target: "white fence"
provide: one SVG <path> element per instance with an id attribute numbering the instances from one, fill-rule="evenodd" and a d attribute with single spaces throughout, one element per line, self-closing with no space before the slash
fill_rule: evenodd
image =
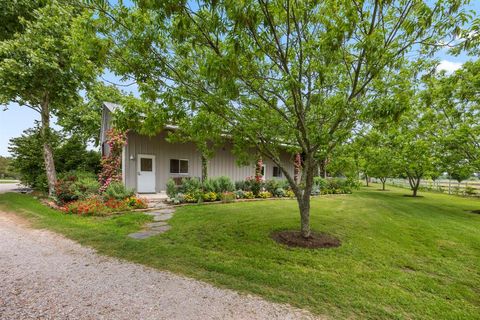
<path id="1" fill-rule="evenodd" d="M 420 184 L 420 188 L 424 190 L 428 190 L 442 192 L 450 194 L 465 195 L 473 195 L 480 196 L 480 181 L 476 180 L 472 181 L 463 181 L 459 183 L 455 180 L 438 180 L 434 181 L 430 180 L 421 180 Z M 407 179 L 398 179 L 388 178 L 386 184 L 406 188 L 410 188 L 410 185 Z M 379 179 L 372 178 L 371 181 L 377 183 L 382 183 Z"/>

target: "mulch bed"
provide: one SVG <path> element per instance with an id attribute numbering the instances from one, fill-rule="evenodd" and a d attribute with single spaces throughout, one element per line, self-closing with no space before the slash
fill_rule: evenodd
<path id="1" fill-rule="evenodd" d="M 312 232 L 310 238 L 304 238 L 299 231 L 278 231 L 271 234 L 272 239 L 278 243 L 286 245 L 290 247 L 297 247 L 313 249 L 318 248 L 328 248 L 339 247 L 341 244 L 340 240 L 328 234 L 324 233 L 320 233 Z"/>

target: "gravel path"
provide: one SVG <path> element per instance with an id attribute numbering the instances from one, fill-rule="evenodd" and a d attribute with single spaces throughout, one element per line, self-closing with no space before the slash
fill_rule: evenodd
<path id="1" fill-rule="evenodd" d="M 271 303 L 254 296 L 240 295 L 232 291 L 217 288 L 202 282 L 96 254 L 94 250 L 83 247 L 76 243 L 52 232 L 32 229 L 23 221 L 14 215 L 0 212 L 0 319 L 309 319 L 313 318 L 309 313 L 288 306 Z"/>

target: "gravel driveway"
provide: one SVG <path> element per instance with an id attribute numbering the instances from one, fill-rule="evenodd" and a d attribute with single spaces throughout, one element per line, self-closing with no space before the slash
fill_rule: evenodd
<path id="1" fill-rule="evenodd" d="M 229 290 L 220 289 L 202 282 L 96 254 L 94 250 L 83 247 L 76 243 L 61 236 L 48 231 L 31 229 L 24 221 L 14 215 L 0 212 L 0 319 L 309 319 L 313 318 L 309 313 L 288 306 L 271 303 L 254 296 L 241 295 Z"/>
<path id="2" fill-rule="evenodd" d="M 15 183 L 0 183 L 0 193 L 12 192 L 21 187 L 23 187 L 17 182 L 13 182 Z"/>

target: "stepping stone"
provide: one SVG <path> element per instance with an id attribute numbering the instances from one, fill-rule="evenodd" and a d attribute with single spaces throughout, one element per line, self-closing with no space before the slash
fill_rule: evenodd
<path id="1" fill-rule="evenodd" d="M 160 222 L 147 223 L 146 226 L 148 228 L 154 228 L 167 225 L 167 222 L 159 221 Z"/>
<path id="2" fill-rule="evenodd" d="M 147 211 L 149 212 L 144 212 L 144 214 L 154 216 L 161 215 L 163 214 L 156 211 Z"/>
<path id="3" fill-rule="evenodd" d="M 154 235 L 159 234 L 159 232 L 151 231 L 143 231 L 141 232 L 134 233 L 127 235 L 131 238 L 136 239 L 144 239 L 150 237 Z"/>
<path id="4" fill-rule="evenodd" d="M 165 225 L 163 226 L 155 227 L 151 229 L 153 231 L 158 233 L 156 234 L 160 234 L 165 232 L 171 229 L 171 226 L 169 225 Z"/>
<path id="5" fill-rule="evenodd" d="M 169 208 L 165 209 L 164 209 L 156 211 L 155 212 L 162 214 L 171 214 L 175 212 L 175 209 Z"/>
<path id="6" fill-rule="evenodd" d="M 170 219 L 171 217 L 172 219 L 173 213 L 168 213 L 170 214 L 166 214 L 156 215 L 154 216 L 153 220 L 158 222 L 159 221 L 165 221 Z"/>

